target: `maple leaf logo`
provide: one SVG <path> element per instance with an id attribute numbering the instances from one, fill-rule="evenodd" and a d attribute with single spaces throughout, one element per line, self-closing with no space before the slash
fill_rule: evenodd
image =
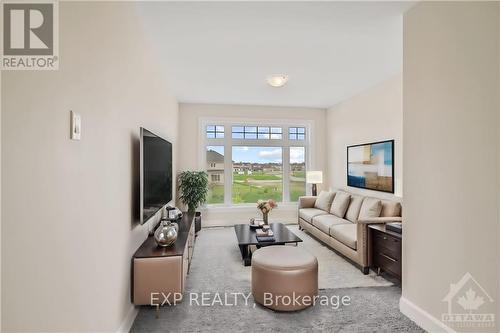
<path id="1" fill-rule="evenodd" d="M 461 305 L 464 310 L 470 310 L 468 311 L 477 310 L 483 303 L 484 305 L 484 298 L 480 296 L 477 296 L 475 291 L 470 288 L 469 289 L 465 294 L 465 296 L 463 296 L 459 297 L 458 301 L 457 301 L 459 305 Z"/>

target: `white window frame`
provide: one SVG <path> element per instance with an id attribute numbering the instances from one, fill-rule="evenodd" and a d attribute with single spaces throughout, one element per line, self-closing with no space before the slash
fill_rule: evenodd
<path id="1" fill-rule="evenodd" d="M 298 202 L 291 202 L 289 190 L 290 162 L 290 147 L 305 147 L 305 160 L 306 170 L 312 170 L 314 157 L 314 123 L 310 120 L 293 120 L 265 119 L 260 120 L 240 118 L 223 118 L 203 117 L 199 119 L 199 152 L 198 165 L 200 170 L 206 170 L 206 146 L 224 146 L 224 203 L 220 204 L 207 204 L 206 208 L 215 207 L 244 207 L 255 206 L 255 203 L 244 203 L 232 204 L 232 185 L 233 181 L 232 158 L 232 146 L 238 146 L 261 147 L 282 147 L 283 175 L 283 199 L 282 204 L 287 205 L 296 205 Z M 232 139 L 232 126 L 259 126 L 282 127 L 282 139 Z M 224 138 L 211 139 L 207 138 L 206 130 L 207 125 L 224 125 Z M 304 127 L 306 132 L 305 140 L 290 140 L 288 134 L 288 127 Z"/>

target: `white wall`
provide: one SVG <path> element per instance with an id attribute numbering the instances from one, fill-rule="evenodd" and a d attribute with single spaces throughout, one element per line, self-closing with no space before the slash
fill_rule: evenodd
<path id="1" fill-rule="evenodd" d="M 402 196 L 403 181 L 402 177 L 403 169 L 403 160 L 402 153 L 403 149 L 402 120 L 402 76 L 398 75 L 382 82 L 373 87 L 350 98 L 343 102 L 328 109 L 326 122 L 327 126 L 327 139 L 326 143 L 328 160 L 328 183 L 331 188 L 342 188 L 354 193 L 392 199 L 396 199 L 395 196 Z M 347 157 L 346 146 L 386 140 L 395 139 L 394 163 L 395 169 L 395 195 L 382 192 L 347 187 Z"/>
<path id="2" fill-rule="evenodd" d="M 135 313 L 130 302 L 130 257 L 146 236 L 148 226 L 137 226 L 132 209 L 138 205 L 135 187 L 138 175 L 138 133 L 141 125 L 172 141 L 176 149 L 178 105 L 158 71 L 159 63 L 136 14 L 136 3 L 80 3 L 60 2 L 60 69 L 56 71 L 30 71 L 4 72 L 2 76 L 2 199 L 2 331 L 117 331 L 127 315 Z M 69 109 L 82 115 L 82 141 L 69 140 Z"/>
<path id="3" fill-rule="evenodd" d="M 307 120 L 312 122 L 312 138 L 311 147 L 314 151 L 311 165 L 313 169 L 326 171 L 326 148 L 324 144 L 325 140 L 325 110 L 314 108 L 273 107 L 259 106 L 223 105 L 198 104 L 180 104 L 179 111 L 179 132 L 184 134 L 179 142 L 179 162 L 178 167 L 179 171 L 188 170 L 197 170 L 199 166 L 199 119 L 208 117 L 262 120 L 270 119 L 287 120 Z M 256 216 L 257 212 L 255 208 L 212 208 L 203 210 L 203 226 L 230 225 L 247 222 L 250 217 Z M 280 206 L 270 214 L 271 221 L 276 220 L 288 223 L 297 223 L 297 210 L 296 205 Z"/>
<path id="4" fill-rule="evenodd" d="M 1 90 L 2 74 L 0 70 L 0 300 L 1 300 L 3 295 L 1 285 L 2 287 L 2 240 L 1 242 L 2 236 L 1 232 L 2 228 L 2 198 L 1 194 L 2 182 L 2 145 L 1 146 L 2 140 L 2 133 L 1 129 L 2 125 L 2 97 Z M 2 327 L 2 302 L 0 301 L 0 332 Z"/>
<path id="5" fill-rule="evenodd" d="M 500 190 L 500 63 L 498 69 L 498 95 L 497 93 L 498 100 L 498 104 L 497 127 L 498 131 L 497 135 L 498 143 L 498 148 L 497 152 L 498 156 L 498 174 L 497 172 L 498 178 L 498 187 Z M 498 195 L 498 206 L 497 204 L 498 212 L 498 239 L 500 239 L 500 195 Z M 497 48 L 499 56 L 500 54 L 500 21 L 499 19 L 498 28 L 498 43 Z M 498 16 L 500 19 L 500 6 L 498 6 Z M 500 264 L 498 270 L 498 274 L 500 277 Z M 497 317 L 500 318 L 500 316 Z"/>
<path id="6" fill-rule="evenodd" d="M 404 18 L 404 68 L 403 91 L 404 175 L 404 215 L 405 231 L 403 235 L 403 279 L 401 309 L 429 330 L 438 330 L 441 314 L 447 311 L 446 303 L 442 301 L 452 283 L 456 283 L 466 272 L 470 272 L 495 300 L 497 327 L 491 330 L 498 330 L 500 291 L 499 258 L 499 147 L 499 33 L 500 11 L 498 2 L 421 2 L 408 11 Z M 491 305 L 481 306 L 481 311 L 495 311 Z"/>

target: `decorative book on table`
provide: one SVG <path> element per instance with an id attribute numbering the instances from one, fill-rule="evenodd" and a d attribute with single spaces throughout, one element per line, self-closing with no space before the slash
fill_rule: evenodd
<path id="1" fill-rule="evenodd" d="M 275 240 L 274 236 L 256 236 L 257 241 L 262 242 L 274 242 Z"/>
<path id="2" fill-rule="evenodd" d="M 401 234 L 402 232 L 402 223 L 400 222 L 394 222 L 392 223 L 387 223 L 386 226 L 386 230 L 392 231 Z"/>
<path id="3" fill-rule="evenodd" d="M 256 231 L 256 235 L 257 241 L 262 242 L 270 242 L 275 241 L 274 234 L 272 230 L 269 230 L 266 232 L 260 229 Z"/>

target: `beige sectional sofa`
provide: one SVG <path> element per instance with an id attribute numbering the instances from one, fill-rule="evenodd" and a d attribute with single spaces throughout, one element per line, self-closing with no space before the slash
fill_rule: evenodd
<path id="1" fill-rule="evenodd" d="M 368 234 L 368 225 L 375 223 L 401 222 L 401 202 L 385 200 L 353 194 L 339 190 L 327 192 L 323 191 L 317 196 L 305 196 L 299 198 L 298 217 L 299 227 L 361 266 L 363 273 L 367 275 L 369 271 Z"/>

